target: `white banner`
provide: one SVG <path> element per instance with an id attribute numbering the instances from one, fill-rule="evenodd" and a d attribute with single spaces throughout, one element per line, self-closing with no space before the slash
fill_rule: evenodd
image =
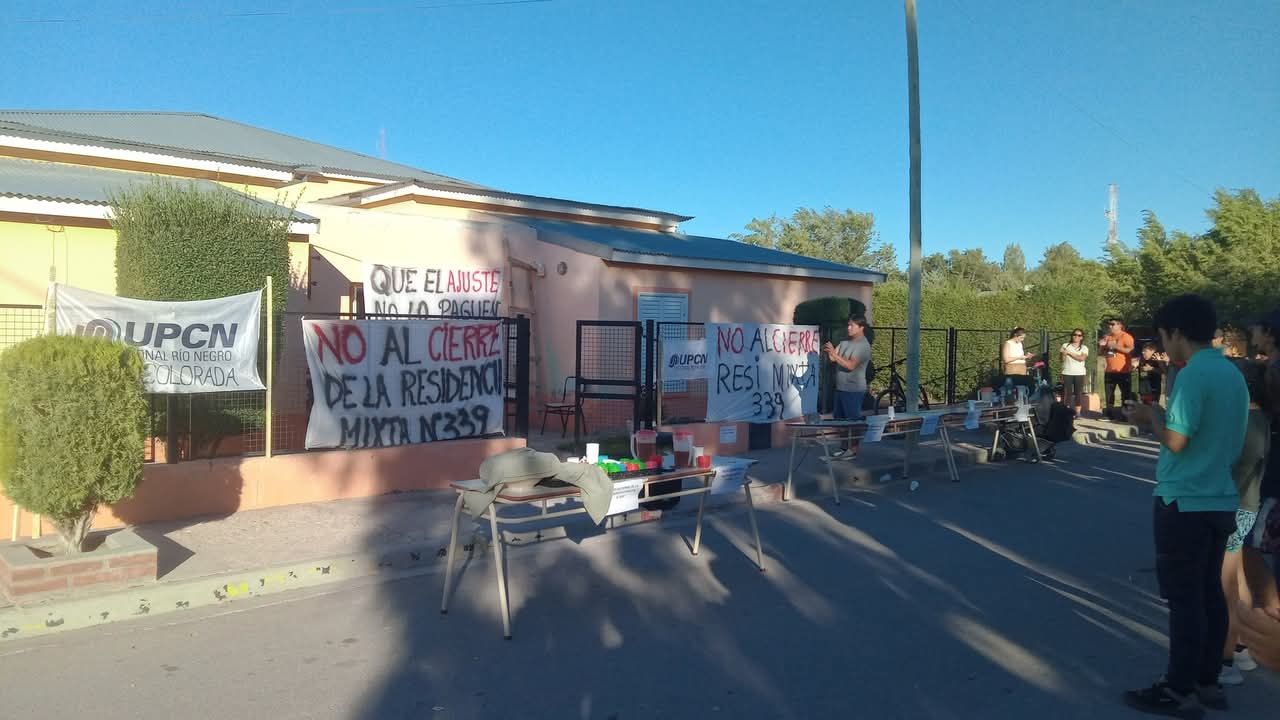
<path id="1" fill-rule="evenodd" d="M 502 320 L 303 320 L 303 336 L 314 399 L 305 442 L 307 448 L 338 447 L 383 447 L 481 436 L 502 431 L 504 418 L 506 335 Z"/>
<path id="2" fill-rule="evenodd" d="M 683 381 L 709 378 L 711 368 L 708 359 L 706 339 L 701 340 L 662 340 L 662 351 L 661 381 Z"/>
<path id="3" fill-rule="evenodd" d="M 57 333 L 100 337 L 123 341 L 138 348 L 144 363 L 144 383 L 146 392 L 172 394 L 265 390 L 258 376 L 257 361 L 260 326 L 261 291 L 210 300 L 180 302 L 139 300 L 114 296 L 55 283 L 50 294 L 55 310 Z"/>
<path id="4" fill-rule="evenodd" d="M 708 421 L 771 422 L 799 417 L 817 412 L 817 371 L 820 347 L 819 331 L 816 326 L 736 324 L 708 324 L 706 326 L 709 359 L 712 369 L 708 385 Z"/>
<path id="5" fill-rule="evenodd" d="M 500 298 L 503 272 L 498 269 L 421 267 L 404 267 L 367 263 L 363 266 L 365 310 L 370 315 L 411 315 L 421 317 L 454 316 L 469 317 L 496 317 L 500 315 Z"/>

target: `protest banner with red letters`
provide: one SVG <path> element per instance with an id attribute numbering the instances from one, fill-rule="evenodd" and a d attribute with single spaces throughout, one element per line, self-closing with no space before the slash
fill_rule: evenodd
<path id="1" fill-rule="evenodd" d="M 313 320 L 303 320 L 304 342 L 314 399 L 305 441 L 306 448 L 357 448 L 384 447 L 483 436 L 503 431 L 507 337 L 502 320 Z"/>
<path id="2" fill-rule="evenodd" d="M 364 295 L 366 312 L 371 315 L 410 315 L 420 317 L 458 316 L 465 317 L 495 317 L 501 315 L 500 299 L 502 283 L 502 270 L 494 268 L 404 267 L 366 263 L 364 267 Z"/>
<path id="3" fill-rule="evenodd" d="M 763 423 L 796 418 L 817 412 L 817 372 L 820 348 L 820 335 L 817 326 L 762 324 L 724 324 L 708 323 L 706 340 L 711 372 L 709 376 L 707 421 L 712 422 L 730 421 Z"/>

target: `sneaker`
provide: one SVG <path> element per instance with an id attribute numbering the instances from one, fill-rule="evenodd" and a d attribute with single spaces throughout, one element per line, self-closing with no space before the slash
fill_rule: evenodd
<path id="1" fill-rule="evenodd" d="M 1252 657 L 1248 649 L 1246 648 L 1234 653 L 1234 666 L 1240 670 L 1245 671 L 1251 671 L 1257 669 L 1257 663 Z"/>
<path id="2" fill-rule="evenodd" d="M 1196 694 L 1181 694 L 1170 687 L 1162 679 L 1148 688 L 1126 691 L 1123 697 L 1125 703 L 1130 707 L 1145 713 L 1189 720 L 1200 720 L 1204 717 L 1205 711 Z"/>
<path id="3" fill-rule="evenodd" d="M 1199 685 L 1197 688 L 1197 695 L 1202 705 L 1211 709 L 1224 711 L 1229 709 L 1227 699 L 1221 685 L 1215 684 L 1210 685 Z"/>
<path id="4" fill-rule="evenodd" d="M 1244 684 L 1244 678 L 1239 668 L 1232 666 L 1223 666 L 1218 677 L 1218 684 L 1225 686 L 1238 686 Z"/>

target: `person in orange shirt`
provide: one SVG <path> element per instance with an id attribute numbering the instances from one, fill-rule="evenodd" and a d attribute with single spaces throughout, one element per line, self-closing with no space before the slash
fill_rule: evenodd
<path id="1" fill-rule="evenodd" d="M 1105 406 L 1109 417 L 1114 407 L 1114 391 L 1118 388 L 1122 405 L 1132 397 L 1130 356 L 1133 352 L 1135 344 L 1134 339 L 1125 329 L 1123 322 L 1116 318 L 1111 318 L 1108 322 L 1109 333 L 1101 338 L 1099 342 L 1100 353 L 1105 357 Z"/>

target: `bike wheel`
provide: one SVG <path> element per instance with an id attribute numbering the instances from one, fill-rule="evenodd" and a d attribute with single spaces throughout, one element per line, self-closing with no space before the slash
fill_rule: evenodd
<path id="1" fill-rule="evenodd" d="M 888 408 L 892 406 L 896 413 L 900 413 L 905 412 L 905 398 L 891 389 L 884 390 L 877 396 L 875 410 L 876 414 L 887 414 Z"/>

